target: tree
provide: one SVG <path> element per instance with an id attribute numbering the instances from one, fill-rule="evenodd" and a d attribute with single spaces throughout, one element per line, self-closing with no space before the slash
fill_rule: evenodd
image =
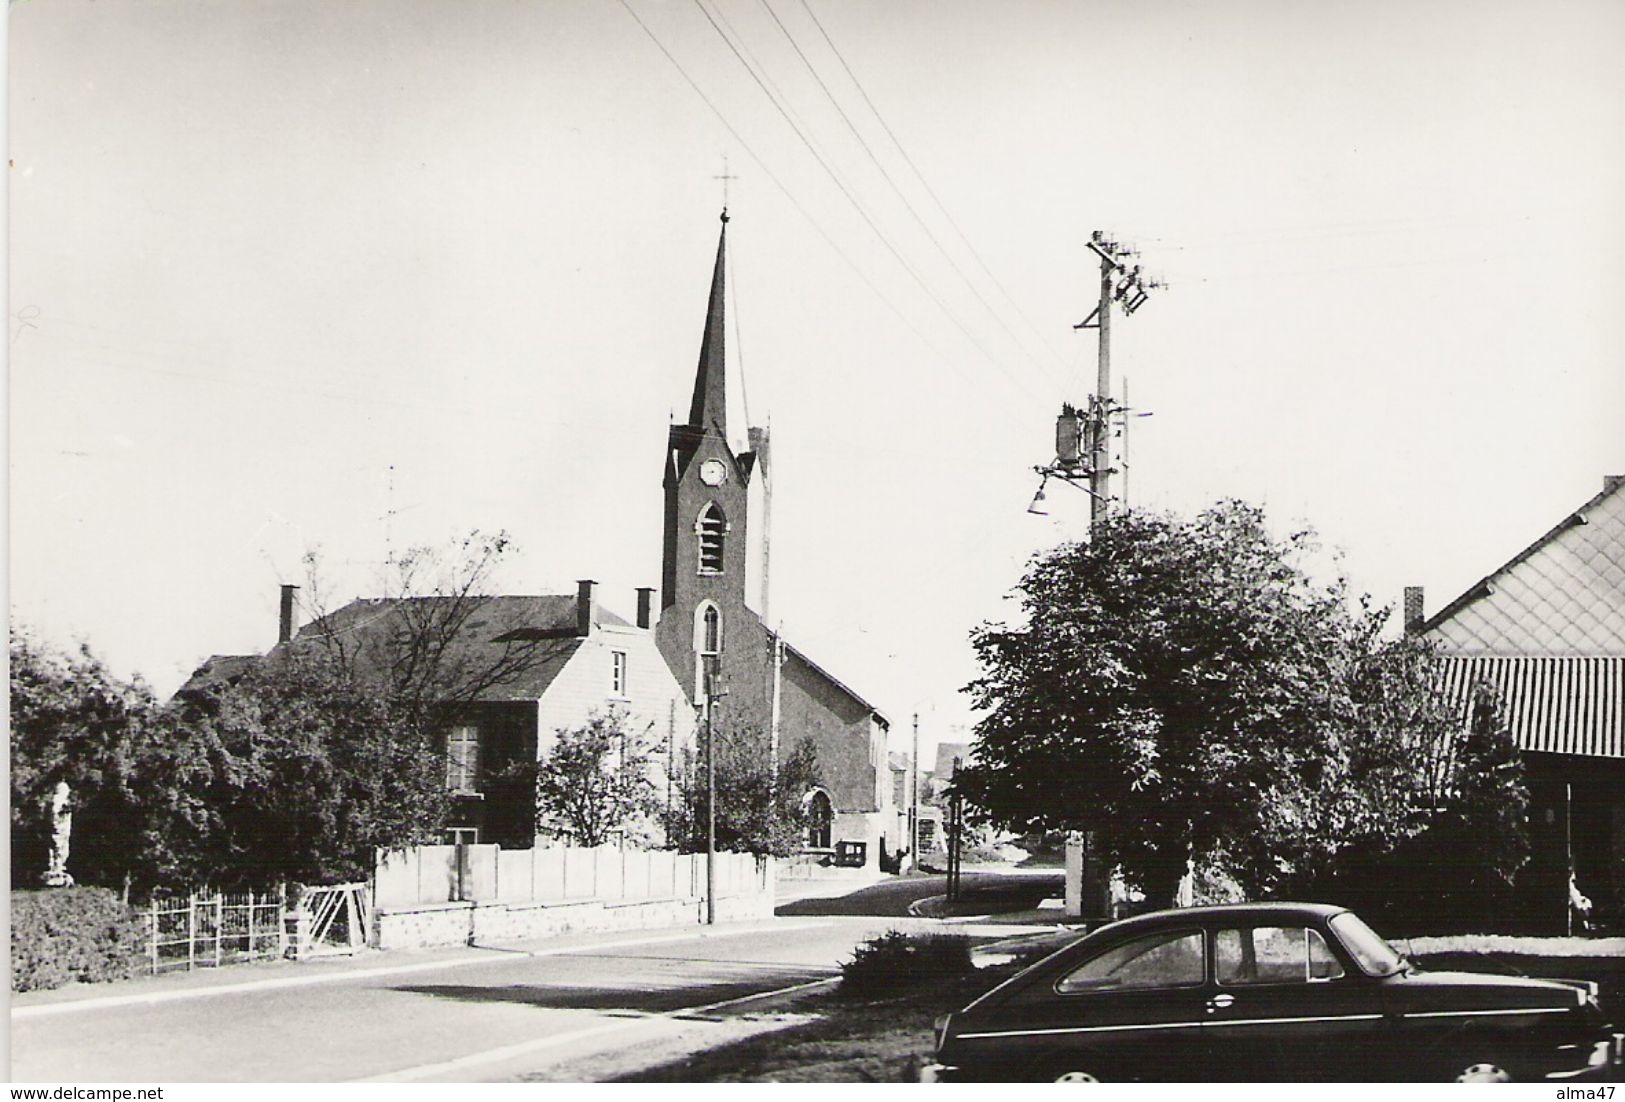
<path id="1" fill-rule="evenodd" d="M 164 717 L 163 738 L 150 741 L 140 759 L 136 777 L 144 782 L 136 810 L 145 841 L 144 879 L 161 886 L 263 884 L 286 880 L 315 883 L 361 879 L 371 874 L 374 850 L 433 841 L 449 808 L 444 753 L 437 740 L 425 736 L 410 711 L 334 664 L 326 653 L 315 651 L 286 653 L 234 680 L 196 693 Z"/>
<path id="2" fill-rule="evenodd" d="M 1025 625 L 984 625 L 971 635 L 983 672 L 967 689 L 986 715 L 978 725 L 973 761 L 954 777 L 954 787 L 998 825 L 1011 830 L 1063 829 L 1093 832 L 1107 857 L 1154 902 L 1168 905 L 1191 863 L 1226 862 L 1257 870 L 1268 863 L 1250 849 L 1273 814 L 1320 787 L 1332 734 L 1352 718 L 1344 681 L 1354 625 L 1342 582 L 1324 586 L 1311 581 L 1300 563 L 1314 545 L 1306 531 L 1278 541 L 1267 531 L 1261 510 L 1225 501 L 1191 519 L 1134 511 L 1108 518 L 1086 543 L 1067 545 L 1033 561 L 1020 586 Z"/>
<path id="3" fill-rule="evenodd" d="M 534 766 L 539 827 L 566 834 L 574 844 L 591 847 L 604 844 L 617 834 L 637 827 L 656 810 L 656 790 L 653 775 L 655 748 L 648 738 L 648 728 L 640 732 L 631 730 L 625 710 L 613 707 L 607 713 L 593 712 L 582 727 L 558 730 L 554 744 Z"/>
<path id="4" fill-rule="evenodd" d="M 716 732 L 716 837 L 718 850 L 788 857 L 804 848 L 810 814 L 805 797 L 820 783 L 816 748 L 810 739 L 802 739 L 774 766 L 765 735 L 754 729 L 718 725 Z M 703 749 L 685 751 L 679 770 L 680 799 L 668 814 L 667 835 L 687 852 L 704 851 L 707 840 L 708 783 Z"/>
<path id="5" fill-rule="evenodd" d="M 12 883 L 33 883 L 46 873 L 52 847 L 57 847 L 57 864 L 65 866 L 67 837 L 74 808 L 83 808 L 104 788 L 116 787 L 130 766 L 132 741 L 151 716 L 155 701 L 142 681 L 125 682 L 113 676 L 85 644 L 74 654 L 65 654 L 40 641 L 29 631 L 14 624 L 10 627 L 10 668 Z"/>
<path id="6" fill-rule="evenodd" d="M 315 618 L 299 635 L 324 650 L 331 661 L 351 677 L 388 695 L 397 707 L 423 729 L 446 729 L 490 690 L 511 683 L 561 651 L 561 639 L 534 624 L 515 623 L 506 631 L 492 631 L 486 621 L 501 601 L 489 592 L 502 563 L 515 548 L 506 531 L 489 534 L 474 529 L 445 548 L 414 547 L 393 559 L 393 573 L 384 586 L 392 596 L 330 609 L 318 551 L 306 554 L 306 604 Z"/>
<path id="7" fill-rule="evenodd" d="M 1443 667 L 1435 645 L 1410 634 L 1389 642 L 1379 638 L 1390 610 L 1365 610 L 1351 622 L 1339 666 L 1345 674 L 1336 688 L 1338 704 L 1322 732 L 1322 757 L 1318 768 L 1297 787 L 1273 791 L 1258 829 L 1247 836 L 1247 844 L 1229 847 L 1229 871 L 1256 893 L 1316 896 L 1350 864 L 1389 852 L 1428 828 L 1443 811 L 1460 778 L 1461 709 L 1443 690 Z"/>

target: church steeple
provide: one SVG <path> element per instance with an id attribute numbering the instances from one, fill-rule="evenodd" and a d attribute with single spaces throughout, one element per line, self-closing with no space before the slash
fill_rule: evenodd
<path id="1" fill-rule="evenodd" d="M 725 207 L 721 215 L 722 228 L 720 232 L 689 419 L 689 424 L 700 431 L 712 428 L 726 440 L 725 313 L 725 256 L 728 215 Z"/>

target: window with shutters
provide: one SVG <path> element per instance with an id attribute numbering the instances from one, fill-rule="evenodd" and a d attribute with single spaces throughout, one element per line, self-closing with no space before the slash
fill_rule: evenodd
<path id="1" fill-rule="evenodd" d="M 724 548 L 727 526 L 725 515 L 715 502 L 707 504 L 701 513 L 697 525 L 699 555 L 698 572 L 703 575 L 716 575 L 724 572 Z"/>

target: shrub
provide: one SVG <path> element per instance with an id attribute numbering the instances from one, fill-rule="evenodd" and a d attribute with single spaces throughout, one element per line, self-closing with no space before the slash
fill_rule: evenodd
<path id="1" fill-rule="evenodd" d="M 105 982 L 132 977 L 143 957 L 143 934 L 138 920 L 116 894 L 103 888 L 82 887 L 11 893 L 11 954 L 13 991 L 23 991 L 59 987 L 70 982 Z"/>
<path id="2" fill-rule="evenodd" d="M 935 934 L 915 936 L 893 930 L 855 946 L 853 958 L 842 964 L 841 990 L 844 994 L 867 997 L 900 993 L 945 978 L 974 972 L 968 939 L 960 936 Z"/>

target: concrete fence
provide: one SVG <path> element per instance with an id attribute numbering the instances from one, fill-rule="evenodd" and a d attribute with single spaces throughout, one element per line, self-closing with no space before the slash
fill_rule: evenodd
<path id="1" fill-rule="evenodd" d="M 379 854 L 373 884 L 376 945 L 384 948 L 524 940 L 567 932 L 664 927 L 705 921 L 706 855 L 612 847 L 582 848 L 542 844 L 530 849 L 505 850 L 495 845 L 432 845 Z M 735 919 L 772 916 L 774 897 L 773 859 L 724 852 L 716 857 L 717 917 Z"/>

